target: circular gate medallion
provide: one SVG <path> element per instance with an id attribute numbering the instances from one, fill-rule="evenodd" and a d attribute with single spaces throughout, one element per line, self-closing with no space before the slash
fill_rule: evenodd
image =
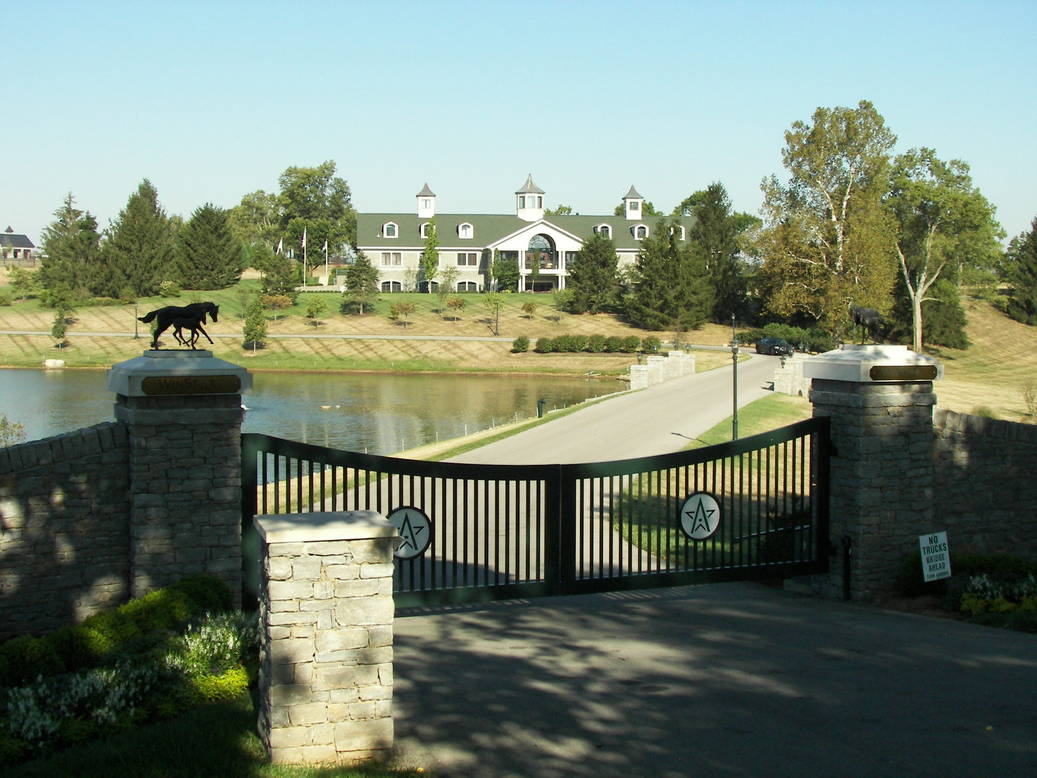
<path id="1" fill-rule="evenodd" d="M 719 527 L 721 516 L 720 506 L 716 499 L 710 494 L 705 492 L 698 492 L 689 496 L 680 508 L 679 517 L 681 528 L 688 537 L 693 540 L 704 540 L 713 535 Z"/>
<path id="2" fill-rule="evenodd" d="M 400 542 L 394 554 L 397 559 L 411 559 L 419 556 L 425 552 L 430 545 L 432 533 L 431 521 L 425 513 L 417 508 L 408 506 L 398 508 L 391 512 L 387 519 L 398 531 L 400 538 Z"/>

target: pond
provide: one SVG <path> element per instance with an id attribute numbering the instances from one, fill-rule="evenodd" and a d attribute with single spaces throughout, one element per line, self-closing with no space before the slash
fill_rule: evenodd
<path id="1" fill-rule="evenodd" d="M 252 389 L 243 396 L 246 413 L 243 431 L 257 432 L 328 447 L 387 454 L 476 432 L 519 418 L 535 417 L 537 401 L 544 398 L 546 410 L 569 406 L 583 400 L 625 389 L 626 385 L 612 379 L 593 379 L 534 376 L 332 373 L 254 373 Z M 106 371 L 0 369 L 1 413 L 24 426 L 29 440 L 52 436 L 113 419 L 114 396 L 106 387 Z"/>

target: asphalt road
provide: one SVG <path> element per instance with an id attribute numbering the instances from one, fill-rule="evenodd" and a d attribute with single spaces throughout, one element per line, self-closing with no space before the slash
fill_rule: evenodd
<path id="1" fill-rule="evenodd" d="M 695 438 L 732 414 L 732 369 L 727 367 L 670 380 L 649 388 L 608 399 L 543 425 L 465 453 L 449 461 L 476 463 L 512 464 L 562 464 L 613 460 L 668 453 L 682 449 L 690 438 Z M 738 366 L 738 397 L 739 407 L 767 395 L 779 357 L 753 355 Z"/>

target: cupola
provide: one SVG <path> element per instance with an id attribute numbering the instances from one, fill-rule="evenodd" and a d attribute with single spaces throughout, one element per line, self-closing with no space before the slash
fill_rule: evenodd
<path id="1" fill-rule="evenodd" d="M 529 174 L 524 185 L 516 193 L 516 214 L 520 219 L 531 222 L 541 220 L 544 215 L 544 209 L 543 200 L 544 190 L 540 189 L 533 181 L 531 174 Z"/>
<path id="2" fill-rule="evenodd" d="M 644 199 L 636 190 L 632 185 L 627 193 L 623 198 L 625 217 L 628 220 L 641 220 L 643 217 L 643 211 Z"/>
<path id="3" fill-rule="evenodd" d="M 436 195 L 432 192 L 427 183 L 417 195 L 417 214 L 418 218 L 431 218 L 435 216 L 435 201 Z"/>

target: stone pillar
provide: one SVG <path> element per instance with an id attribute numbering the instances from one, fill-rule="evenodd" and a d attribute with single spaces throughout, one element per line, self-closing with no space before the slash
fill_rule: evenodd
<path id="1" fill-rule="evenodd" d="M 274 763 L 353 763 L 388 757 L 393 746 L 392 695 L 392 648 L 394 605 L 392 593 L 393 555 L 398 531 L 381 516 L 372 511 L 256 516 L 255 522 L 261 541 L 259 734 Z"/>
<path id="2" fill-rule="evenodd" d="M 805 361 L 804 376 L 813 381 L 810 393 L 814 416 L 830 416 L 833 451 L 830 474 L 830 536 L 834 549 L 830 574 L 814 578 L 813 586 L 828 597 L 844 596 L 844 571 L 849 570 L 849 596 L 854 599 L 876 599 L 891 590 L 903 556 L 918 551 L 917 535 L 933 530 L 933 407 L 936 402 L 932 380 L 942 375 L 942 367 L 933 359 L 915 354 L 903 346 L 845 346 Z M 849 567 L 844 566 L 849 551 Z"/>
<path id="3" fill-rule="evenodd" d="M 193 573 L 205 572 L 217 575 L 227 582 L 238 605 L 241 597 L 241 460 L 240 428 L 243 418 L 240 393 L 252 384 L 246 369 L 213 357 L 211 351 L 155 351 L 113 366 L 109 374 L 108 387 L 116 393 L 115 419 L 127 425 L 129 439 L 130 565 L 131 596 L 137 597 Z"/>

